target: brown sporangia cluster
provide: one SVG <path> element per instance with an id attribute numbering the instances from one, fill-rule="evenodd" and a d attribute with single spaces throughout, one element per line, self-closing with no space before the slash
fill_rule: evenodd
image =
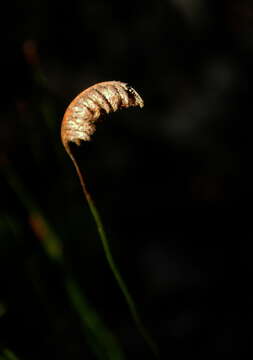
<path id="1" fill-rule="evenodd" d="M 125 83 L 117 81 L 110 81 L 106 82 L 102 82 L 94 85 L 81 92 L 69 105 L 64 115 L 61 128 L 61 136 L 63 144 L 68 153 L 70 152 L 68 143 L 72 142 L 80 145 L 81 140 L 85 141 L 89 141 L 96 129 L 95 123 L 101 115 L 105 113 L 109 114 L 109 113 L 117 111 L 118 109 L 138 106 L 143 107 L 144 103 L 139 94 L 131 87 Z"/>

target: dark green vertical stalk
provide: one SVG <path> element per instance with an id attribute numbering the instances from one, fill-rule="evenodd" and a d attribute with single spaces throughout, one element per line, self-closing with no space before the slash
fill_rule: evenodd
<path id="1" fill-rule="evenodd" d="M 101 218 L 92 198 L 86 187 L 84 180 L 79 167 L 74 157 L 70 151 L 68 153 L 72 160 L 76 169 L 81 185 L 84 194 L 86 198 L 91 212 L 95 221 L 100 239 L 101 239 L 106 258 L 112 271 L 119 286 L 124 296 L 135 324 L 140 333 L 143 337 L 145 341 L 149 346 L 151 350 L 156 357 L 159 357 L 158 353 L 158 349 L 156 345 L 143 324 L 138 313 L 135 303 L 115 263 L 110 249 L 109 244 L 103 224 Z"/>

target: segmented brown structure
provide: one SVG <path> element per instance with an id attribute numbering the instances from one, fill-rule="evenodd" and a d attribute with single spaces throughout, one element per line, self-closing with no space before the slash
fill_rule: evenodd
<path id="1" fill-rule="evenodd" d="M 103 82 L 93 85 L 82 92 L 71 102 L 66 111 L 63 118 L 61 130 L 61 136 L 63 144 L 68 153 L 70 152 L 68 143 L 73 142 L 80 146 L 81 140 L 85 141 L 89 141 L 96 129 L 95 125 L 98 118 L 104 113 L 108 114 L 122 108 L 126 108 L 134 106 L 144 107 L 144 103 L 139 94 L 131 87 L 125 83 L 117 81 L 109 81 L 107 82 Z"/>

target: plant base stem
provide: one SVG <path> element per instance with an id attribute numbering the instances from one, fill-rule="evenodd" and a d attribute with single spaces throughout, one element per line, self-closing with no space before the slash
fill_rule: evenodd
<path id="1" fill-rule="evenodd" d="M 124 296 L 128 306 L 133 319 L 135 323 L 137 328 L 147 344 L 149 345 L 150 349 L 157 358 L 159 357 L 158 349 L 156 345 L 146 329 L 143 324 L 138 313 L 135 303 L 115 263 L 110 249 L 109 244 L 104 228 L 101 218 L 92 198 L 86 187 L 82 174 L 78 165 L 72 153 L 68 152 L 75 167 L 80 181 L 83 192 L 87 200 L 89 208 L 92 214 L 95 221 L 100 238 L 101 239 L 106 258 L 118 284 Z"/>

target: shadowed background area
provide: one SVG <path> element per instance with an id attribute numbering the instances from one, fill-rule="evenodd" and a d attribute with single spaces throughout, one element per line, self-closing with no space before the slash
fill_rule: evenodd
<path id="1" fill-rule="evenodd" d="M 252 178 L 251 163 L 252 155 L 253 5 L 250 0 L 187 0 L 139 1 L 132 3 L 99 0 L 63 2 L 31 1 L 6 3 L 2 12 L 0 146 L 0 348 L 2 360 L 14 355 L 21 360 L 38 359 L 128 359 L 137 358 L 154 359 L 134 325 L 123 297 L 107 264 L 94 222 L 82 193 L 74 168 L 60 141 L 60 125 L 66 107 L 79 92 L 100 81 L 117 80 L 128 82 L 144 97 L 145 107 L 121 111 L 104 118 L 91 142 L 73 149 L 104 223 L 115 260 L 135 300 L 142 319 L 160 348 L 162 359 L 219 359 L 244 358 L 252 356 Z"/>

